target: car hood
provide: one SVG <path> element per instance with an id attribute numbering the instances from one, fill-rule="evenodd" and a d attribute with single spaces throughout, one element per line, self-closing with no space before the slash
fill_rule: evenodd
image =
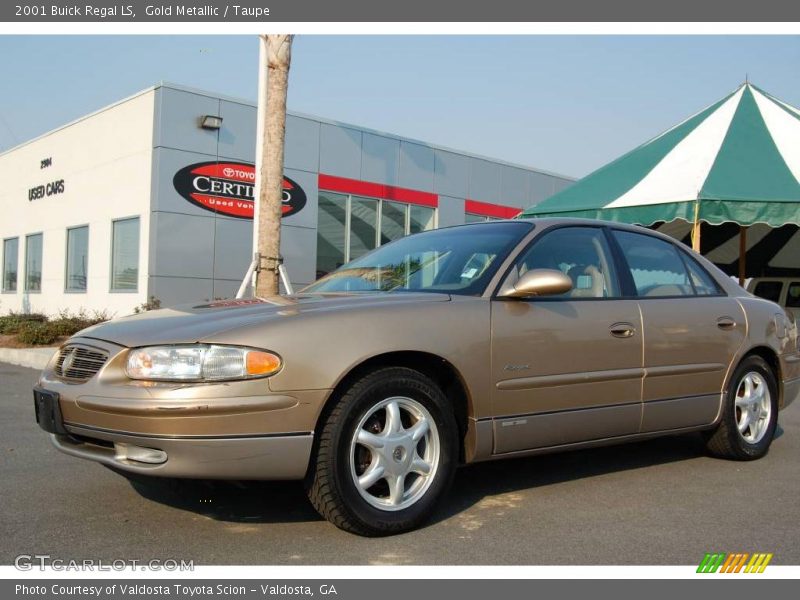
<path id="1" fill-rule="evenodd" d="M 290 296 L 278 296 L 260 299 L 225 300 L 193 305 L 182 305 L 124 317 L 90 327 L 79 332 L 76 337 L 94 338 L 130 347 L 161 344 L 192 343 L 201 342 L 214 335 L 245 326 L 255 326 L 275 319 L 301 316 L 305 313 L 328 311 L 355 310 L 381 304 L 396 303 L 400 304 L 449 301 L 450 295 L 437 293 L 422 293 L 396 292 L 392 293 L 374 293 L 301 294 Z"/>

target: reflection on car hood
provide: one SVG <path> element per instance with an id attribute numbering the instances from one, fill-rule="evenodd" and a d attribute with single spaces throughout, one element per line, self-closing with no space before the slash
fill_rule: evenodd
<path id="1" fill-rule="evenodd" d="M 130 347 L 159 344 L 190 343 L 199 342 L 215 334 L 241 327 L 258 325 L 277 318 L 297 317 L 309 312 L 353 310 L 377 304 L 398 303 L 440 302 L 450 300 L 450 295 L 437 293 L 417 293 L 397 292 L 393 293 L 370 293 L 300 294 L 292 296 L 278 296 L 260 299 L 226 300 L 179 306 L 129 316 L 96 325 L 79 332 L 78 336 L 100 339 Z"/>

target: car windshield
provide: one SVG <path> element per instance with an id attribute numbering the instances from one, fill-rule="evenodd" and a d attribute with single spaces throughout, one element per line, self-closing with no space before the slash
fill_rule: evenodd
<path id="1" fill-rule="evenodd" d="M 405 237 L 383 246 L 343 266 L 307 287 L 302 292 L 322 293 L 327 292 L 370 292 L 381 291 L 440 292 L 464 295 L 480 295 L 506 256 L 533 227 L 532 223 L 504 221 L 482 223 L 425 232 Z"/>

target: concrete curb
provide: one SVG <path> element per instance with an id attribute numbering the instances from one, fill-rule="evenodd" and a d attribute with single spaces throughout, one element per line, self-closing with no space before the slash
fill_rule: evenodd
<path id="1" fill-rule="evenodd" d="M 56 347 L 44 347 L 40 348 L 24 348 L 20 349 L 12 348 L 0 348 L 0 362 L 4 362 L 16 365 L 40 370 L 44 368 L 57 349 Z"/>

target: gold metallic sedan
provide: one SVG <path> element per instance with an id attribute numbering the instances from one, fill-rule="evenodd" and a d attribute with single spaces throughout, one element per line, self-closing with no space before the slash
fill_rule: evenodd
<path id="1" fill-rule="evenodd" d="M 669 238 L 641 228 L 594 221 L 550 219 L 480 223 L 426 232 L 392 242 L 342 267 L 294 296 L 217 302 L 155 311 L 88 328 L 65 343 L 51 360 L 34 391 L 37 420 L 61 452 L 107 465 L 124 474 L 195 478 L 304 480 L 312 503 L 320 513 L 342 529 L 364 535 L 387 535 L 419 527 L 445 493 L 459 464 L 621 442 L 686 431 L 702 431 L 712 455 L 741 461 L 766 455 L 782 409 L 800 395 L 800 358 L 797 323 L 776 304 L 750 295 L 710 263 Z"/>

